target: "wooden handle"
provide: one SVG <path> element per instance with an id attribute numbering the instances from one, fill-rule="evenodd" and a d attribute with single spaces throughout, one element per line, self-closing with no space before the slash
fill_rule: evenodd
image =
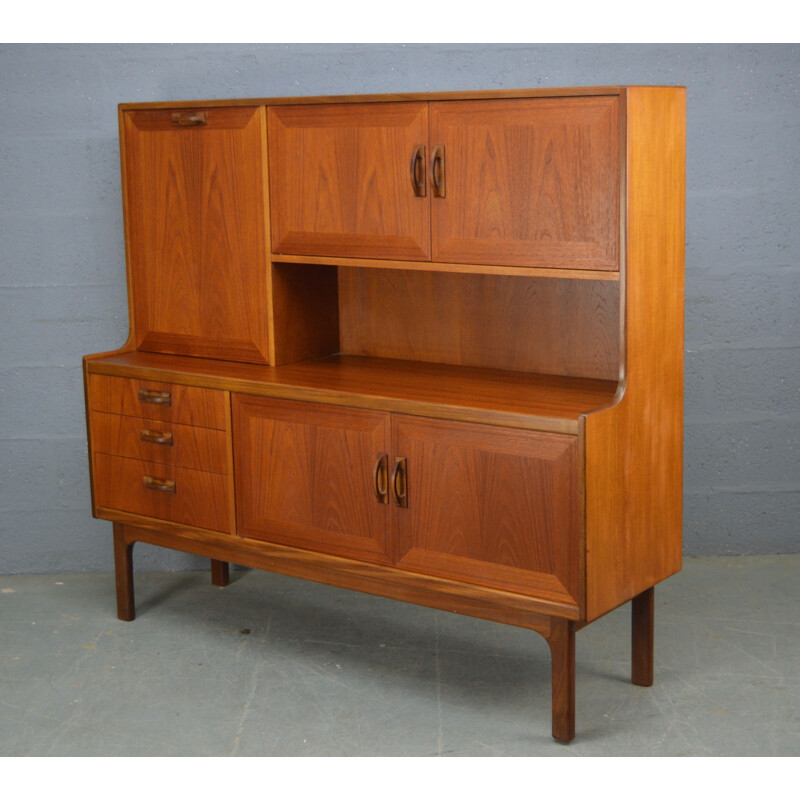
<path id="1" fill-rule="evenodd" d="M 433 187 L 433 196 L 439 198 L 444 198 L 446 195 L 445 170 L 445 150 L 443 145 L 438 145 L 434 147 L 432 158 L 431 179 Z"/>
<path id="2" fill-rule="evenodd" d="M 422 197 L 426 197 L 425 164 L 425 146 L 416 146 L 412 155 L 411 164 L 411 181 L 415 196 Z"/>
<path id="3" fill-rule="evenodd" d="M 206 112 L 174 112 L 172 115 L 172 124 L 177 126 L 188 127 L 206 125 Z"/>
<path id="4" fill-rule="evenodd" d="M 388 454 L 379 454 L 376 458 L 376 462 L 373 473 L 373 481 L 374 491 L 377 501 L 381 504 L 388 504 L 389 500 L 388 491 Z"/>
<path id="5" fill-rule="evenodd" d="M 176 493 L 176 484 L 175 480 L 163 479 L 145 475 L 143 479 L 144 486 L 148 489 L 156 491 L 171 493 Z"/>
<path id="6" fill-rule="evenodd" d="M 408 506 L 407 465 L 407 458 L 395 458 L 391 481 L 394 503 L 399 507 L 405 508 Z"/>
<path id="7" fill-rule="evenodd" d="M 140 389 L 138 392 L 138 398 L 140 402 L 154 404 L 170 406 L 171 404 L 171 393 L 167 392 L 144 389 Z"/>
<path id="8" fill-rule="evenodd" d="M 146 429 L 142 429 L 140 433 L 140 437 L 142 441 L 159 445 L 174 446 L 173 434 L 159 431 L 153 431 Z"/>

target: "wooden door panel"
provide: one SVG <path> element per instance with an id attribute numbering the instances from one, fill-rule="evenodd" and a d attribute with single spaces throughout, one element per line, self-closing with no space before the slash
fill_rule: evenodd
<path id="1" fill-rule="evenodd" d="M 428 198 L 415 196 L 411 178 L 411 158 L 417 147 L 426 145 L 428 132 L 427 103 L 366 103 L 316 106 L 278 106 L 268 108 L 269 152 L 272 220 L 272 249 L 274 253 L 425 260 L 430 258 L 430 215 Z"/>
<path id="2" fill-rule="evenodd" d="M 268 363 L 266 275 L 267 261 L 262 148 L 263 134 L 263 112 L 255 106 L 184 111 L 160 110 L 127 111 L 124 116 L 126 207 L 132 294 L 138 349 L 169 353 L 263 363 Z M 192 117 L 205 121 L 196 125 L 177 124 Z"/>
<path id="3" fill-rule="evenodd" d="M 389 435 L 388 414 L 309 403 L 233 395 L 234 443 L 238 528 L 243 536 L 379 563 L 388 563 L 387 537 L 390 518 L 388 506 L 378 502 L 374 492 L 374 468 L 379 455 L 388 453 Z"/>
<path id="4" fill-rule="evenodd" d="M 580 528 L 577 445 L 575 437 L 393 415 L 392 434 L 394 455 L 407 458 L 407 508 L 394 507 L 398 565 L 404 568 L 529 595 L 556 602 L 574 604 L 578 601 L 578 549 Z"/>
<path id="5" fill-rule="evenodd" d="M 619 192 L 619 105 L 617 96 L 592 97 L 491 100 L 431 103 L 431 146 L 444 145 L 446 197 L 432 199 L 432 256 L 434 261 L 538 267 L 573 267 L 618 270 L 620 229 Z"/>

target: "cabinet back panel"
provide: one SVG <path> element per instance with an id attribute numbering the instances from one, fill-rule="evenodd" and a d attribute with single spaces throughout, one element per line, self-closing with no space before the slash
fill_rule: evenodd
<path id="1" fill-rule="evenodd" d="M 376 270 L 339 267 L 339 309 L 341 352 L 350 354 L 613 380 L 619 377 L 619 283 L 521 277 L 439 273 L 408 270 Z"/>

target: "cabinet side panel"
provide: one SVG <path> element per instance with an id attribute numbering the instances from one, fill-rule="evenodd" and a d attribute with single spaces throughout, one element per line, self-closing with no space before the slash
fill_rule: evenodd
<path id="1" fill-rule="evenodd" d="M 623 280 L 625 296 L 625 342 L 624 393 L 616 407 L 586 417 L 586 524 L 587 616 L 590 620 L 632 598 L 680 569 L 682 529 L 683 332 L 685 180 L 685 90 L 681 88 L 633 88 L 627 93 L 627 261 Z"/>
<path id="2" fill-rule="evenodd" d="M 273 318 L 274 365 L 280 365 L 339 353 L 339 325 L 337 267 L 324 265 L 287 264 L 273 263 L 270 270 Z"/>

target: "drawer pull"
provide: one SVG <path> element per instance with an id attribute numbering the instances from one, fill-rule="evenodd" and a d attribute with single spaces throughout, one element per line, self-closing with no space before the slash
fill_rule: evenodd
<path id="1" fill-rule="evenodd" d="M 140 435 L 141 440 L 144 442 L 168 446 L 174 446 L 173 434 L 159 431 L 153 431 L 146 429 L 142 429 Z"/>
<path id="2" fill-rule="evenodd" d="M 172 124 L 175 125 L 184 127 L 199 126 L 206 125 L 206 112 L 176 112 L 172 114 Z"/>
<path id="3" fill-rule="evenodd" d="M 174 480 L 162 479 L 146 475 L 142 477 L 145 488 L 156 491 L 172 493 L 176 493 L 176 483 Z"/>
<path id="4" fill-rule="evenodd" d="M 373 475 L 374 491 L 378 502 L 382 504 L 388 504 L 389 500 L 388 491 L 388 454 L 379 454 L 376 458 L 376 462 Z"/>
<path id="5" fill-rule="evenodd" d="M 140 402 L 161 405 L 171 406 L 171 393 L 167 392 L 144 389 L 140 389 L 138 392 L 138 398 Z"/>
<path id="6" fill-rule="evenodd" d="M 407 458 L 395 458 L 395 463 L 392 472 L 392 478 L 391 478 L 393 497 L 395 504 L 399 507 L 405 508 L 408 506 L 407 483 Z"/>

